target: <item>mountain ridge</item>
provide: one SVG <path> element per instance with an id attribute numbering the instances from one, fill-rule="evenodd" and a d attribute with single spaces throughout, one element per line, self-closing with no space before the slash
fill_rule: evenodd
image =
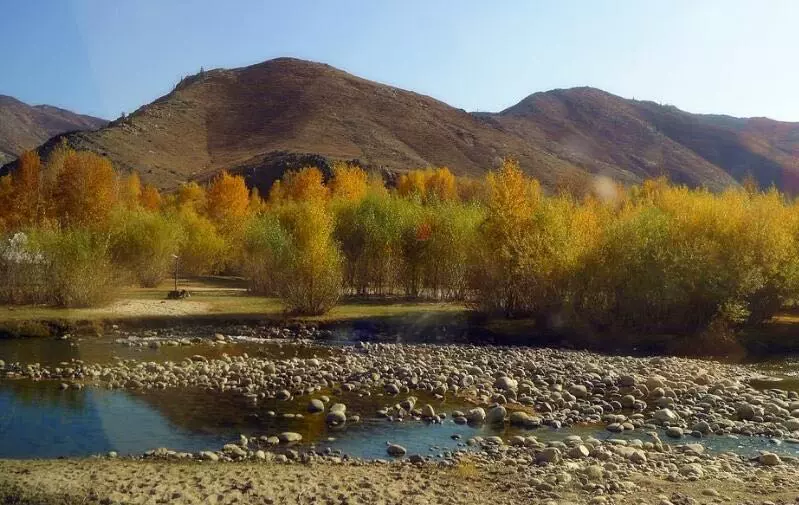
<path id="1" fill-rule="evenodd" d="M 799 190 L 799 124 L 760 118 L 736 118 L 719 114 L 694 114 L 654 102 L 626 99 L 592 87 L 567 88 L 534 93 L 502 111 L 470 113 L 423 94 L 363 79 L 326 64 L 281 57 L 242 68 L 209 70 L 182 79 L 171 92 L 96 131 L 66 132 L 42 145 L 44 153 L 62 139 L 77 149 L 88 149 L 107 156 L 122 170 L 137 170 L 144 180 L 169 191 L 185 180 L 205 180 L 224 168 L 245 175 L 249 184 L 265 189 L 286 170 L 315 159 L 325 169 L 333 159 L 354 160 L 372 169 L 392 173 L 433 165 L 446 165 L 459 175 L 479 175 L 496 166 L 503 156 L 516 157 L 525 171 L 540 179 L 545 187 L 554 188 L 562 179 L 584 174 L 608 176 L 628 184 L 652 177 L 667 176 L 674 182 L 720 190 L 753 175 L 762 186 L 774 184 L 793 193 Z"/>
<path id="2" fill-rule="evenodd" d="M 103 119 L 77 113 L 58 107 L 44 104 L 36 105 L 30 105 L 8 95 L 0 95 L 0 163 L 11 161 L 24 151 L 35 148 L 55 135 L 78 130 L 93 130 L 105 126 L 108 122 Z"/>

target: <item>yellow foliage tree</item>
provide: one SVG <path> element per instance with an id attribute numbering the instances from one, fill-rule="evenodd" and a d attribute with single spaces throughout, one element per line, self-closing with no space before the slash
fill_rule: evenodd
<path id="1" fill-rule="evenodd" d="M 425 171 L 425 198 L 429 201 L 447 201 L 457 199 L 457 190 L 455 177 L 447 167 L 442 167 L 432 170 Z"/>
<path id="2" fill-rule="evenodd" d="M 227 171 L 222 171 L 212 182 L 206 191 L 206 212 L 209 218 L 216 224 L 223 227 L 232 226 L 238 227 L 248 215 L 250 196 L 243 177 L 230 175 Z"/>
<path id="3" fill-rule="evenodd" d="M 421 170 L 412 170 L 407 173 L 402 175 L 397 182 L 397 191 L 400 196 L 407 197 L 416 197 L 421 199 L 425 198 L 426 187 L 425 180 L 425 173 Z"/>
<path id="4" fill-rule="evenodd" d="M 135 209 L 139 207 L 142 194 L 142 188 L 140 178 L 137 172 L 133 172 L 127 176 L 122 178 L 120 185 L 120 192 L 119 197 L 120 203 L 130 210 Z"/>
<path id="5" fill-rule="evenodd" d="M 206 205 L 206 189 L 193 181 L 181 185 L 177 193 L 176 203 L 179 209 L 190 209 L 199 212 L 204 212 Z"/>
<path id="6" fill-rule="evenodd" d="M 360 167 L 353 164 L 342 162 L 337 162 L 333 164 L 333 177 L 330 183 L 330 187 L 333 198 L 350 201 L 358 201 L 362 199 L 366 196 L 368 189 L 368 174 Z"/>
<path id="7" fill-rule="evenodd" d="M 274 204 L 283 201 L 325 201 L 329 196 L 330 192 L 328 187 L 324 183 L 324 178 L 322 173 L 317 167 L 306 167 L 298 171 L 289 171 L 285 173 L 281 180 L 276 182 L 271 189 L 269 201 Z"/>

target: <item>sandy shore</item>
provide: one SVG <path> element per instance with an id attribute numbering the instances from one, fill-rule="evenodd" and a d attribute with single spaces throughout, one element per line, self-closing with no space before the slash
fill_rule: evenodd
<path id="1" fill-rule="evenodd" d="M 430 465 L 390 464 L 309 464 L 243 463 L 231 464 L 84 459 L 34 461 L 0 460 L 0 503 L 198 503 L 221 504 L 246 503 L 353 504 L 443 504 L 591 503 L 595 505 L 630 503 L 642 504 L 745 503 L 795 503 L 799 498 L 799 488 L 792 471 L 786 468 L 757 472 L 740 479 L 681 481 L 675 482 L 635 472 L 627 477 L 629 489 L 607 494 L 601 494 L 570 490 L 547 492 L 532 487 L 525 468 L 504 464 L 477 467 L 466 462 L 451 468 Z"/>

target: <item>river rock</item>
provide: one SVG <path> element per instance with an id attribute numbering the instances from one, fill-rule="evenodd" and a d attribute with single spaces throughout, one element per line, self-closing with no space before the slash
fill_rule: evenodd
<path id="1" fill-rule="evenodd" d="M 429 404 L 425 404 L 421 409 L 421 413 L 422 417 L 427 418 L 432 418 L 436 415 L 435 412 L 434 408 Z"/>
<path id="2" fill-rule="evenodd" d="M 215 453 L 211 451 L 201 451 L 199 454 L 199 459 L 206 461 L 211 461 L 215 462 L 219 460 L 219 456 Z"/>
<path id="3" fill-rule="evenodd" d="M 280 443 L 294 443 L 302 441 L 302 435 L 298 433 L 294 432 L 283 432 L 278 435 L 278 439 Z"/>
<path id="4" fill-rule="evenodd" d="M 536 454 L 536 462 L 546 464 L 556 464 L 560 461 L 561 457 L 561 451 L 557 448 L 552 447 L 548 447 Z"/>
<path id="5" fill-rule="evenodd" d="M 692 430 L 700 433 L 703 435 L 707 435 L 711 433 L 711 429 L 710 424 L 705 421 L 699 421 L 693 425 Z"/>
<path id="6" fill-rule="evenodd" d="M 235 444 L 225 444 L 223 447 L 223 452 L 231 457 L 242 458 L 246 457 L 247 454 L 246 451 L 239 446 Z"/>
<path id="7" fill-rule="evenodd" d="M 387 447 L 387 453 L 394 457 L 401 457 L 405 455 L 407 451 L 404 447 L 397 444 L 389 444 Z"/>
<path id="8" fill-rule="evenodd" d="M 501 406 L 497 406 L 490 409 L 489 410 L 486 416 L 486 422 L 490 424 L 502 424 L 507 414 L 506 408 Z"/>
<path id="9" fill-rule="evenodd" d="M 333 410 L 331 409 L 326 416 L 326 423 L 331 426 L 337 426 L 345 423 L 347 418 L 345 412 L 341 410 Z"/>
<path id="10" fill-rule="evenodd" d="M 486 414 L 485 410 L 481 407 L 478 407 L 471 409 L 467 412 L 465 417 L 467 418 L 468 422 L 478 424 L 484 422 L 486 418 Z"/>
<path id="11" fill-rule="evenodd" d="M 567 454 L 569 458 L 576 459 L 584 459 L 588 457 L 590 453 L 589 449 L 584 445 L 580 444 L 580 445 L 573 447 L 569 450 Z"/>
<path id="12" fill-rule="evenodd" d="M 533 428 L 537 427 L 541 425 L 541 419 L 537 417 L 531 415 L 526 412 L 522 411 L 512 411 L 509 416 L 509 421 L 511 425 L 515 426 L 519 426 L 529 428 Z"/>
<path id="13" fill-rule="evenodd" d="M 697 479 L 701 479 L 704 475 L 701 465 L 697 463 L 690 463 L 684 465 L 679 468 L 679 474 L 685 477 Z"/>
<path id="14" fill-rule="evenodd" d="M 309 403 L 307 410 L 312 413 L 323 412 L 325 407 L 323 402 L 319 399 L 312 399 Z"/>
<path id="15" fill-rule="evenodd" d="M 568 392 L 576 398 L 579 399 L 583 399 L 588 396 L 588 392 L 587 387 L 583 385 L 576 384 L 569 387 Z"/>
<path id="16" fill-rule="evenodd" d="M 516 389 L 518 385 L 517 381 L 509 377 L 505 376 L 500 376 L 502 377 L 497 378 L 494 384 L 494 387 L 503 390 L 511 390 Z"/>
<path id="17" fill-rule="evenodd" d="M 736 416 L 741 420 L 751 420 L 756 416 L 755 410 L 753 406 L 747 403 L 743 403 L 736 406 Z"/>
<path id="18" fill-rule="evenodd" d="M 672 426 L 672 427 L 667 428 L 666 433 L 666 435 L 672 438 L 682 438 L 684 435 L 682 428 Z"/>
<path id="19" fill-rule="evenodd" d="M 799 419 L 788 419 L 783 423 L 786 429 L 790 431 L 799 431 Z"/>
<path id="20" fill-rule="evenodd" d="M 759 463 L 765 466 L 776 466 L 782 464 L 781 458 L 777 455 L 773 453 L 763 452 L 758 458 Z"/>
<path id="21" fill-rule="evenodd" d="M 654 413 L 654 419 L 661 424 L 675 422 L 679 417 L 671 410 L 667 408 L 664 408 L 659 410 Z"/>

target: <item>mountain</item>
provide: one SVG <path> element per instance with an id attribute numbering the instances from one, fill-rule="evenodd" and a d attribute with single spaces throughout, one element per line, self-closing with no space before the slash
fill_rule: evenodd
<path id="1" fill-rule="evenodd" d="M 47 105 L 30 106 L 12 97 L 0 95 L 0 164 L 11 161 L 24 151 L 35 148 L 55 135 L 78 130 L 94 130 L 107 126 L 107 121 L 94 117 L 76 114 L 66 110 Z"/>
<path id="2" fill-rule="evenodd" d="M 799 124 L 688 113 L 670 106 L 625 99 L 594 88 L 563 89 L 533 94 L 500 113 L 469 113 L 424 95 L 362 79 L 327 65 L 288 58 L 281 58 L 242 68 L 210 70 L 183 79 L 169 94 L 98 130 L 68 133 L 55 137 L 39 148 L 43 155 L 63 140 L 78 149 L 88 149 L 109 157 L 119 169 L 138 171 L 144 180 L 168 190 L 189 179 L 205 180 L 224 168 L 245 175 L 249 183 L 264 189 L 287 169 L 313 164 L 326 168 L 332 159 L 358 160 L 362 165 L 389 173 L 433 165 L 447 165 L 457 174 L 478 175 L 496 166 L 503 156 L 517 157 L 523 169 L 552 189 L 560 180 L 587 173 L 604 175 L 627 183 L 663 175 L 676 182 L 719 190 L 753 175 L 764 187 L 773 183 L 792 192 L 799 190 Z"/>

